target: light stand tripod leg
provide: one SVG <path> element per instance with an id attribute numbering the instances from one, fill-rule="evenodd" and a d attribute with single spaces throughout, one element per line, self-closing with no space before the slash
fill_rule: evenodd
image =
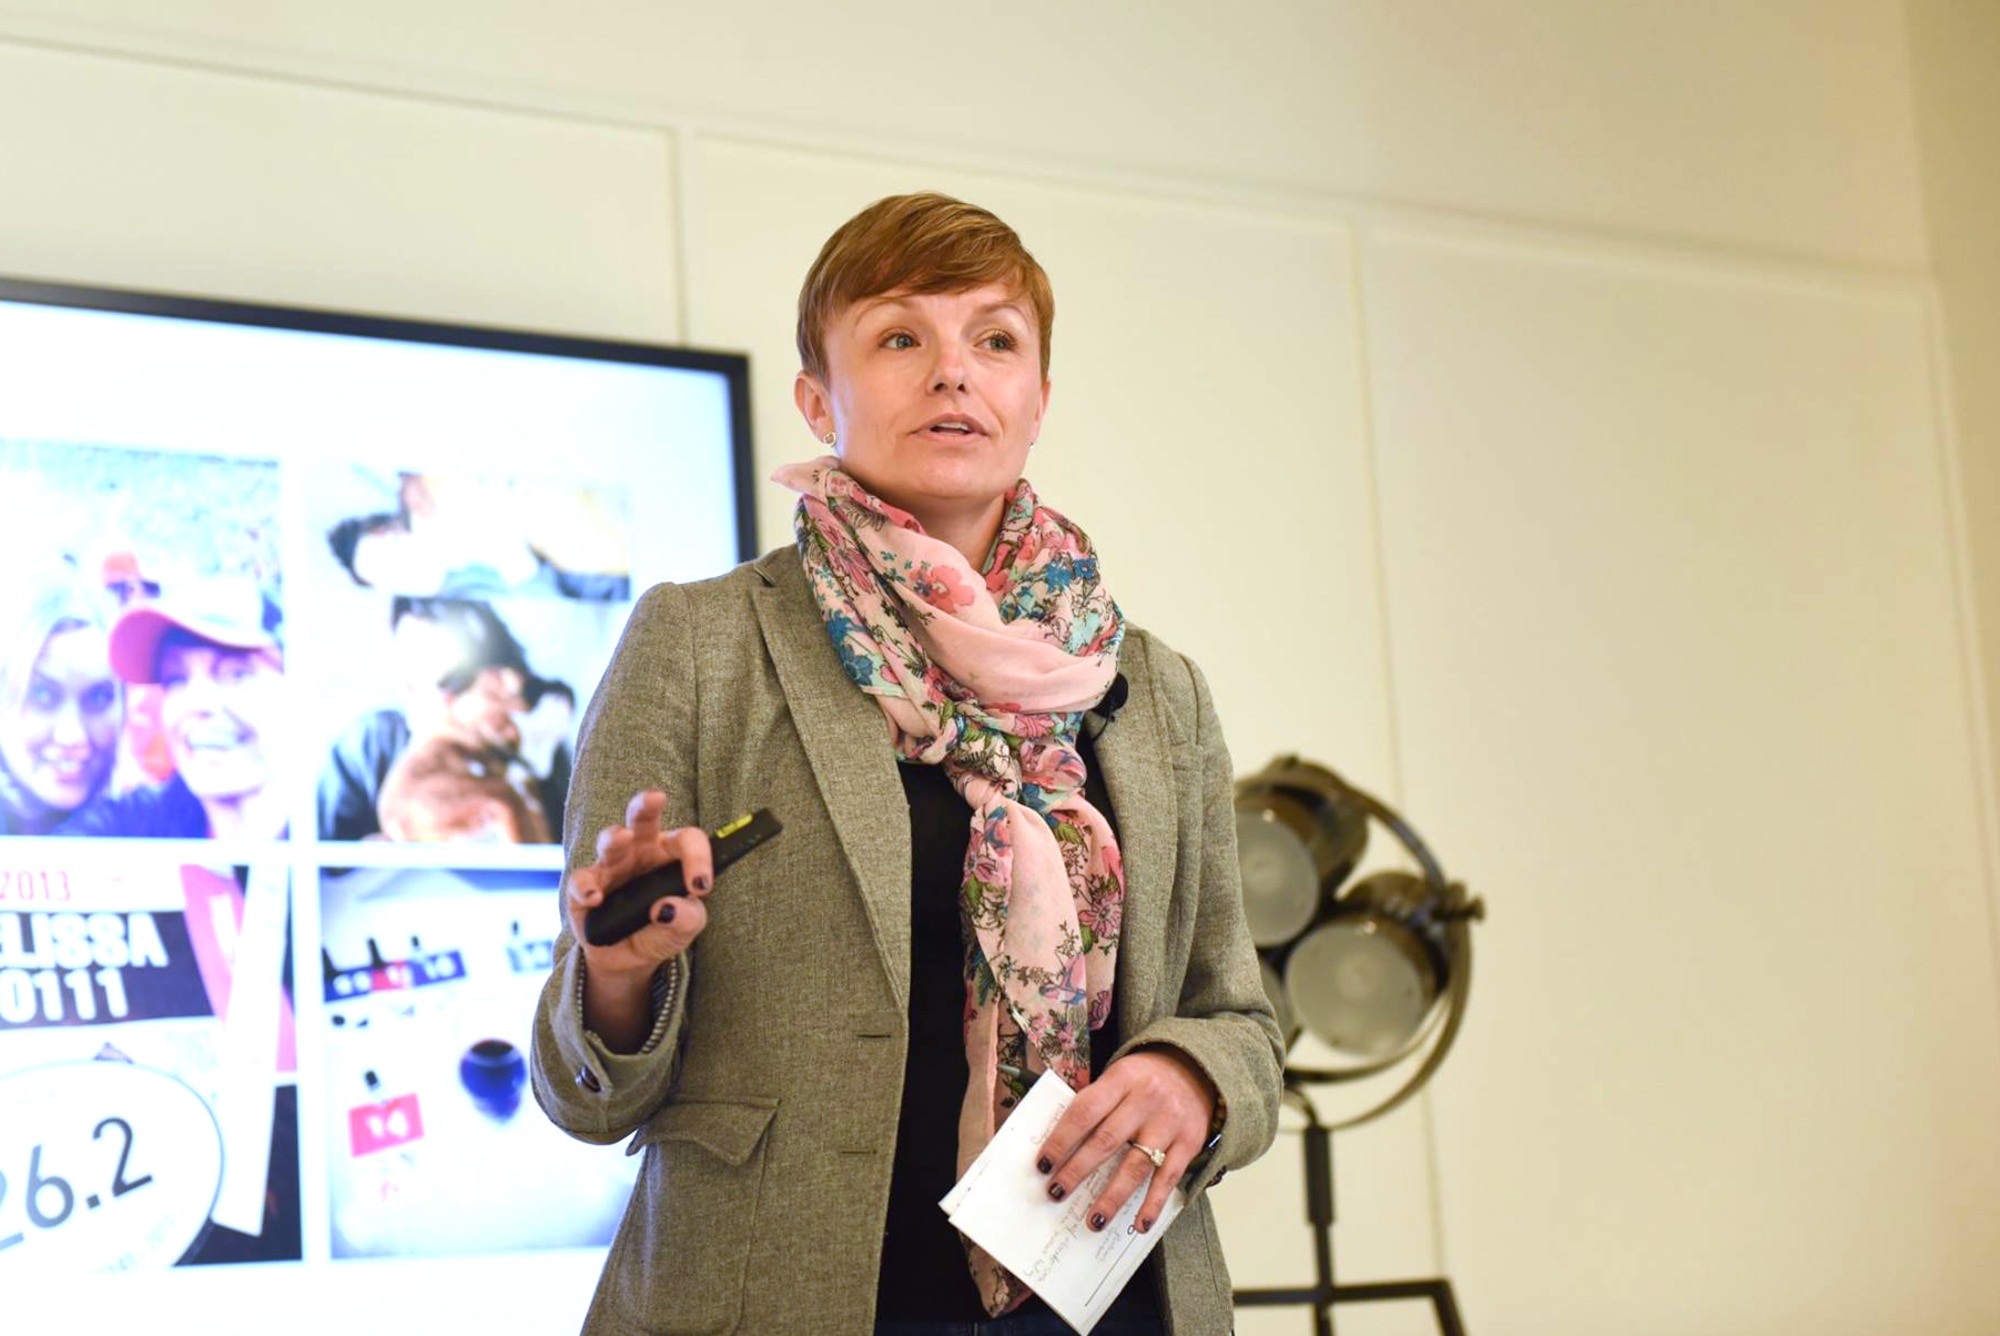
<path id="1" fill-rule="evenodd" d="M 1309 1305 L 1313 1311 L 1315 1336 L 1335 1336 L 1333 1307 L 1340 1303 L 1429 1299 L 1442 1336 L 1465 1336 L 1451 1283 L 1444 1278 L 1342 1285 L 1335 1281 L 1331 1233 L 1335 1223 L 1334 1182 L 1331 1130 L 1321 1124 L 1309 1102 L 1287 1090 L 1288 1102 L 1300 1107 L 1307 1121 L 1302 1133 L 1307 1217 L 1313 1233 L 1317 1283 L 1310 1289 L 1257 1289 L 1237 1291 L 1233 1300 L 1241 1307 Z"/>
<path id="2" fill-rule="evenodd" d="M 1453 1290 L 1448 1280 L 1441 1279 L 1432 1297 L 1442 1336 L 1464 1336 Z"/>
<path id="3" fill-rule="evenodd" d="M 1303 1132 L 1303 1144 L 1306 1174 L 1307 1214 L 1314 1236 L 1318 1299 L 1314 1303 L 1315 1336 L 1335 1336 L 1332 1300 L 1336 1285 L 1332 1251 L 1332 1229 L 1335 1222 L 1332 1155 L 1330 1133 L 1314 1119 Z"/>

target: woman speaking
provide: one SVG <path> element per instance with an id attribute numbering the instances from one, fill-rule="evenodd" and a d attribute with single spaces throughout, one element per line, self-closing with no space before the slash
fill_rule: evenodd
<path id="1" fill-rule="evenodd" d="M 830 456 L 778 471 L 798 495 L 796 542 L 713 581 L 653 587 L 638 604 L 586 718 L 571 791 L 565 928 L 537 1016 L 533 1089 L 546 1112 L 572 1135 L 605 1143 L 630 1135 L 645 1162 L 587 1320 L 587 1331 L 1039 1336 L 1068 1329 L 1021 1281 L 957 1235 L 937 1203 L 1041 1073 L 1052 1069 L 1080 1092 L 1035 1156 L 1050 1195 L 1060 1199 L 1115 1160 L 1087 1220 L 1101 1229 L 1139 1192 L 1136 1229 L 1151 1230 L 1176 1182 L 1190 1203 L 1095 1330 L 1110 1336 L 1227 1332 L 1231 1293 L 1204 1188 L 1265 1149 L 1274 1134 L 1282 1050 L 1240 908 L 1228 757 L 1204 681 L 1190 662 L 1122 618 L 1084 529 L 1040 502 L 1022 474 L 1047 409 L 1052 296 L 1046 276 L 1012 230 L 987 211 L 931 193 L 882 199 L 836 230 L 808 273 L 799 302 L 796 405 Z M 631 878 L 677 860 L 692 895 L 657 902 L 648 926 L 613 946 L 584 944 L 583 916 Z M 716 884 L 705 827 L 769 807 L 785 833 Z"/>

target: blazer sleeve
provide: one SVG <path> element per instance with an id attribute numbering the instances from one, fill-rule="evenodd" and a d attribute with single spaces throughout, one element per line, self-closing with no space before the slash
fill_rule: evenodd
<path id="1" fill-rule="evenodd" d="M 1176 1013 L 1148 1024 L 1124 1044 L 1120 1053 L 1149 1045 L 1172 1046 L 1197 1065 L 1222 1097 L 1223 1121 L 1215 1148 L 1205 1164 L 1197 1162 L 1196 1191 L 1207 1187 L 1227 1169 L 1242 1167 L 1262 1154 L 1274 1140 L 1281 1096 L 1284 1047 L 1274 1010 L 1267 996 L 1243 909 L 1235 833 L 1234 794 L 1231 760 L 1204 676 L 1191 660 L 1173 653 L 1192 681 L 1198 766 L 1186 773 L 1200 791 L 1192 797 L 1200 814 L 1200 838 L 1191 879 L 1185 870 L 1177 879 L 1175 895 L 1195 898 L 1191 953 Z"/>
<path id="2" fill-rule="evenodd" d="M 621 823 L 633 794 L 654 787 L 666 792 L 665 827 L 695 823 L 695 769 L 698 710 L 693 601 L 683 587 L 663 583 L 649 590 L 636 605 L 584 718 L 567 802 L 565 876 L 595 861 L 597 836 L 605 827 Z M 559 899 L 555 907 L 560 923 L 552 971 L 542 991 L 535 1018 L 530 1067 L 534 1097 L 551 1120 L 575 1137 L 600 1144 L 616 1141 L 642 1124 L 662 1103 L 672 1082 L 693 966 L 694 949 L 662 965 L 653 982 L 654 1025 L 639 1053 L 615 1054 L 582 1022 L 583 959 Z"/>

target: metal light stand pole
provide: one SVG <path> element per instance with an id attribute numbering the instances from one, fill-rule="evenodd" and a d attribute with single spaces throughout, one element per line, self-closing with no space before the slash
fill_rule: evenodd
<path id="1" fill-rule="evenodd" d="M 1424 1299 L 1431 1301 L 1442 1336 L 1465 1336 L 1451 1283 L 1444 1278 L 1345 1285 L 1335 1283 L 1331 1232 L 1335 1221 L 1331 1130 L 1322 1124 L 1311 1102 L 1288 1075 L 1284 1100 L 1302 1113 L 1307 1123 L 1301 1135 L 1305 1166 L 1306 1214 L 1313 1231 L 1317 1283 L 1307 1289 L 1267 1289 L 1237 1290 L 1233 1298 L 1238 1306 L 1312 1306 L 1315 1336 L 1334 1336 L 1333 1306 L 1340 1303 Z"/>

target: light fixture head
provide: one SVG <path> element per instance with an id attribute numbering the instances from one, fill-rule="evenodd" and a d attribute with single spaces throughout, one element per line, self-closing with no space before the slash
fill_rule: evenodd
<path id="1" fill-rule="evenodd" d="M 1375 1118 L 1409 1097 L 1441 1063 L 1462 1017 L 1470 976 L 1469 919 L 1483 917 L 1483 905 L 1447 879 L 1430 851 L 1396 812 L 1324 767 L 1286 755 L 1236 785 L 1236 823 L 1246 919 L 1288 1050 L 1302 1030 L 1355 1063 L 1326 1070 L 1286 1063 L 1288 1081 L 1347 1081 L 1380 1074 L 1430 1048 L 1416 1073 L 1384 1101 L 1340 1126 Z M 1419 871 L 1380 871 L 1343 890 L 1368 847 L 1370 824 L 1385 824 L 1409 854 Z"/>
<path id="2" fill-rule="evenodd" d="M 1237 785 L 1236 824 L 1245 911 L 1253 941 L 1261 948 L 1277 948 L 1293 942 L 1331 905 L 1341 885 L 1366 852 L 1368 840 L 1367 811 L 1342 797 L 1345 787 L 1330 770 L 1287 756 Z"/>
<path id="3" fill-rule="evenodd" d="M 1291 1010 L 1319 1040 L 1335 1050 L 1376 1060 L 1400 1053 L 1417 1041 L 1439 995 L 1446 968 L 1440 951 L 1429 934 L 1407 917 L 1373 908 L 1351 893 L 1340 912 L 1307 932 L 1292 949 L 1286 963 L 1285 990 Z M 1387 873 L 1371 879 L 1400 878 L 1412 881 L 1405 874 Z"/>

